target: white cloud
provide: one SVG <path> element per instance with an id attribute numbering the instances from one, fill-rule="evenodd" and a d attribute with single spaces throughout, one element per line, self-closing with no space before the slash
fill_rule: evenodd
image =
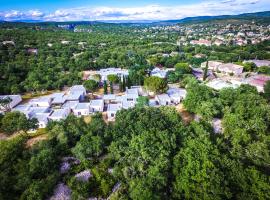
<path id="1" fill-rule="evenodd" d="M 44 13 L 38 10 L 32 10 L 24 12 L 18 11 L 9 11 L 0 13 L 0 17 L 5 20 L 27 20 L 32 19 L 36 20 L 53 21 L 65 21 L 88 20 L 157 20 L 180 19 L 186 17 L 210 15 L 239 14 L 238 13 L 262 11 L 270 7 L 270 0 L 221 0 L 223 1 L 215 0 L 211 0 L 209 1 L 203 1 L 200 3 L 189 5 L 170 6 L 150 5 L 142 7 L 128 7 L 124 8 L 110 7 L 81 7 L 69 9 L 59 9 L 53 12 L 49 13 Z"/>

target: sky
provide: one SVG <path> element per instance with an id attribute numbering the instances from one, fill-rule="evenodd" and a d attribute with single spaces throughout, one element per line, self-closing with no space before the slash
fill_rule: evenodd
<path id="1" fill-rule="evenodd" d="M 122 20 L 162 20 L 181 19 L 186 17 L 222 15 L 264 11 L 270 10 L 270 0 L 155 0 L 135 0 L 131 1 L 125 0 L 0 0 L 0 20 L 11 21 L 24 21 L 28 20 L 51 21 L 87 21 Z"/>

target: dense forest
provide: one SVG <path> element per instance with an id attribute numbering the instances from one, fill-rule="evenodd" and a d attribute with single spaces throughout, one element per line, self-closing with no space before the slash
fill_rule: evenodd
<path id="1" fill-rule="evenodd" d="M 75 84 L 81 83 L 82 71 L 87 70 L 96 70 L 101 68 L 114 67 L 126 68 L 138 75 L 146 72 L 154 66 L 174 67 L 175 63 L 186 62 L 197 68 L 206 58 L 197 58 L 193 55 L 200 54 L 204 54 L 208 56 L 209 60 L 221 60 L 225 62 L 234 62 L 257 58 L 260 59 L 270 59 L 269 46 L 269 40 L 257 45 L 237 46 L 215 46 L 210 47 L 200 46 L 180 46 L 175 43 L 181 35 L 176 31 L 156 31 L 146 25 L 137 26 L 133 25 L 101 24 L 80 25 L 77 29 L 88 30 L 85 32 L 75 32 L 58 28 L 52 24 L 23 24 L 4 23 L 0 23 L 0 94 L 12 94 L 26 92 L 34 92 L 47 90 L 58 89 Z M 165 53 L 169 54 L 173 52 L 181 52 L 172 56 L 161 56 Z M 15 43 L 1 43 L 4 41 L 11 41 Z"/>
<path id="2" fill-rule="evenodd" d="M 7 140 L 0 141 L 0 199 L 26 199 L 31 200 L 46 199 L 52 195 L 57 183 L 63 183 L 71 189 L 71 199 L 103 198 L 118 199 L 237 199 L 261 200 L 270 198 L 270 150 L 269 146 L 270 116 L 270 107 L 266 99 L 258 93 L 254 87 L 245 84 L 236 89 L 224 89 L 218 92 L 213 90 L 189 77 L 186 87 L 188 92 L 184 104 L 190 113 L 198 113 L 201 119 L 185 123 L 173 107 L 162 107 L 156 108 L 141 106 L 131 109 L 121 111 L 117 114 L 115 123 L 106 124 L 103 120 L 101 114 L 94 115 L 89 123 L 80 118 L 69 116 L 66 120 L 59 122 L 51 122 L 46 129 L 47 139 L 40 142 L 31 147 L 26 145 L 29 135 L 25 133 Z M 223 117 L 223 134 L 215 134 L 211 122 L 214 117 Z M 71 163 L 70 169 L 62 173 L 60 171 L 63 159 L 68 157 L 76 160 Z M 90 178 L 83 181 L 77 178 L 77 174 L 88 169 L 91 174 Z M 117 189 L 113 189 L 117 185 Z"/>

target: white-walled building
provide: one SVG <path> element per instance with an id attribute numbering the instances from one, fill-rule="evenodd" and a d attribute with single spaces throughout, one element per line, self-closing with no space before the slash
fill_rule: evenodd
<path id="1" fill-rule="evenodd" d="M 47 125 L 49 120 L 48 118 L 50 114 L 51 113 L 38 113 L 40 114 L 36 114 L 31 117 L 32 118 L 30 119 L 35 118 L 38 120 L 38 124 L 39 128 L 46 128 Z"/>
<path id="2" fill-rule="evenodd" d="M 118 111 L 122 109 L 122 104 L 118 103 L 119 104 L 108 104 L 107 113 L 108 121 L 114 121 L 116 116 L 117 111 Z"/>
<path id="3" fill-rule="evenodd" d="M 57 121 L 63 120 L 67 118 L 70 113 L 70 109 L 68 109 L 64 108 L 66 109 L 62 109 L 54 110 L 54 111 L 49 117 L 50 120 Z"/>
<path id="4" fill-rule="evenodd" d="M 266 66 L 270 67 L 270 60 L 259 60 L 256 59 L 252 60 L 245 60 L 244 63 L 252 62 L 253 63 L 258 67 Z"/>
<path id="5" fill-rule="evenodd" d="M 227 64 L 222 64 L 218 66 L 218 71 L 220 71 L 222 73 L 229 74 L 227 75 L 231 74 L 238 75 L 242 74 L 243 70 L 244 67 L 240 65 L 238 65 L 231 63 L 225 63 Z"/>
<path id="6" fill-rule="evenodd" d="M 127 101 L 129 101 L 136 102 L 139 96 L 139 93 L 137 88 L 133 88 L 129 89 L 126 89 L 125 95 L 124 95 Z"/>
<path id="7" fill-rule="evenodd" d="M 178 104 L 185 98 L 187 93 L 185 89 L 179 88 L 170 88 L 167 92 L 167 93 L 169 96 L 171 100 L 171 102 L 175 103 L 173 104 Z"/>
<path id="8" fill-rule="evenodd" d="M 8 109 L 11 109 L 18 105 L 22 100 L 21 96 L 19 95 L 0 95 L 0 99 L 8 99 L 9 97 L 10 101 L 10 102 L 7 106 Z M 5 108 L 1 106 L 0 107 L 0 111 L 5 111 L 6 108 Z"/>
<path id="9" fill-rule="evenodd" d="M 208 61 L 208 68 L 210 70 L 217 71 L 219 66 L 223 64 L 222 62 L 216 61 Z M 207 62 L 203 62 L 202 64 L 201 62 L 201 68 L 205 68 L 207 63 Z"/>
<path id="10" fill-rule="evenodd" d="M 151 76 L 155 76 L 161 78 L 166 78 L 169 70 L 165 69 L 161 69 L 157 67 L 155 67 L 151 72 Z"/>
<path id="11" fill-rule="evenodd" d="M 90 103 L 78 103 L 74 109 L 73 111 L 74 115 L 79 117 L 81 116 L 85 116 L 90 115 Z"/>
<path id="12" fill-rule="evenodd" d="M 116 95 L 112 94 L 105 94 L 103 97 L 104 102 L 107 103 L 111 103 L 116 101 Z"/>
<path id="13" fill-rule="evenodd" d="M 99 69 L 101 70 L 96 73 L 99 74 L 101 77 L 101 81 L 107 81 L 108 79 L 108 75 L 117 75 L 122 81 L 123 77 L 127 77 L 129 74 L 127 69 L 115 68 L 107 68 L 105 69 Z"/>
<path id="14" fill-rule="evenodd" d="M 70 101 L 74 101 L 78 100 L 79 101 L 83 101 L 87 93 L 86 94 L 86 90 L 84 86 L 82 85 L 75 85 L 70 88 L 67 96 L 67 100 Z"/>
<path id="15" fill-rule="evenodd" d="M 236 88 L 240 86 L 235 84 L 234 84 L 228 81 L 225 81 L 221 79 L 216 79 L 212 81 L 211 81 L 206 84 L 207 86 L 212 88 L 216 90 L 220 90 L 224 88 Z"/>
<path id="16" fill-rule="evenodd" d="M 67 95 L 66 97 L 65 93 L 55 93 L 51 95 L 52 99 L 53 99 L 52 101 L 52 105 L 57 106 L 57 105 L 62 106 L 67 100 Z"/>
<path id="17" fill-rule="evenodd" d="M 168 94 L 159 94 L 161 95 L 156 95 L 155 99 L 158 103 L 158 104 L 162 106 L 171 105 L 171 100 Z"/>
<path id="18" fill-rule="evenodd" d="M 80 101 L 67 101 L 67 102 L 63 104 L 61 108 L 64 109 L 70 109 L 73 113 L 73 111 L 79 102 Z"/>
<path id="19" fill-rule="evenodd" d="M 29 101 L 29 104 L 33 106 L 34 107 L 50 107 L 52 102 L 52 97 L 50 96 L 43 96 L 45 97 L 36 98 Z"/>
<path id="20" fill-rule="evenodd" d="M 95 100 L 91 100 L 90 103 L 90 111 L 93 112 L 103 112 L 104 108 L 104 100 L 102 99 L 97 99 Z"/>
<path id="21" fill-rule="evenodd" d="M 24 104 L 26 105 L 19 105 L 12 109 L 12 111 L 17 111 L 22 113 L 26 115 L 25 116 L 29 119 L 31 116 L 31 110 L 32 106 L 28 104 Z"/>

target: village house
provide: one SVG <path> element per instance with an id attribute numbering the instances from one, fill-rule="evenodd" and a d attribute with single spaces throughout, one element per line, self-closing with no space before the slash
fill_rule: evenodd
<path id="1" fill-rule="evenodd" d="M 63 104 L 61 108 L 64 109 L 70 109 L 71 111 L 72 112 L 73 112 L 75 108 L 79 102 L 80 101 L 67 101 L 67 102 Z"/>
<path id="2" fill-rule="evenodd" d="M 53 100 L 52 101 L 52 106 L 57 106 L 61 107 L 67 100 L 67 95 L 66 97 L 65 93 L 55 93 L 51 95 L 51 96 Z"/>
<path id="3" fill-rule="evenodd" d="M 200 40 L 191 40 L 190 43 L 192 45 L 201 45 L 199 46 L 203 45 L 207 46 L 211 46 L 211 41 L 203 39 L 198 39 Z"/>
<path id="4" fill-rule="evenodd" d="M 167 93 L 169 96 L 171 100 L 171 102 L 177 105 L 178 104 L 185 98 L 187 93 L 185 89 L 179 88 L 170 88 L 167 92 Z"/>
<path id="5" fill-rule="evenodd" d="M 121 110 L 122 108 L 122 104 L 118 103 L 119 104 L 108 104 L 107 111 L 107 115 L 108 121 L 114 121 L 116 116 L 117 111 Z"/>
<path id="6" fill-rule="evenodd" d="M 210 70 L 217 71 L 219 66 L 224 63 L 217 61 L 208 61 L 208 68 Z M 202 64 L 201 62 L 201 68 L 205 68 L 207 63 L 207 62 L 203 62 Z"/>
<path id="7" fill-rule="evenodd" d="M 116 102 L 116 95 L 112 94 L 105 94 L 103 97 L 104 103 L 108 104 L 111 103 Z"/>
<path id="8" fill-rule="evenodd" d="M 245 80 L 246 83 L 251 85 L 257 88 L 258 92 L 264 92 L 264 86 L 268 80 L 269 82 L 270 80 L 270 76 L 262 75 L 256 75 L 252 76 Z"/>
<path id="9" fill-rule="evenodd" d="M 81 116 L 85 116 L 90 115 L 90 103 L 78 103 L 73 110 L 74 115 L 79 117 Z"/>
<path id="10" fill-rule="evenodd" d="M 242 63 L 253 63 L 258 67 L 266 66 L 270 67 L 270 60 L 259 60 L 255 59 L 253 60 L 246 60 Z"/>
<path id="11" fill-rule="evenodd" d="M 66 119 L 70 113 L 70 109 L 68 109 L 64 108 L 66 109 L 62 109 L 54 110 L 54 111 L 49 117 L 50 120 L 54 121 L 58 121 Z"/>
<path id="12" fill-rule="evenodd" d="M 149 99 L 149 105 L 150 107 L 154 107 L 158 106 L 158 105 L 155 99 Z"/>
<path id="13" fill-rule="evenodd" d="M 228 81 L 225 81 L 221 79 L 215 79 L 211 81 L 206 84 L 207 86 L 212 88 L 216 90 L 220 90 L 224 88 L 236 88 L 240 85 L 236 85 Z"/>
<path id="14" fill-rule="evenodd" d="M 227 64 L 222 64 L 218 66 L 218 71 L 225 74 L 229 75 L 233 74 L 231 75 L 238 75 L 242 74 L 243 70 L 243 66 L 234 64 L 232 63 L 225 63 Z"/>
<path id="15" fill-rule="evenodd" d="M 74 101 L 76 100 L 83 101 L 87 93 L 86 94 L 86 90 L 83 85 L 76 85 L 72 86 L 69 90 L 67 98 L 68 101 Z"/>
<path id="16" fill-rule="evenodd" d="M 136 102 L 139 96 L 139 92 L 137 88 L 129 88 L 131 89 L 126 89 L 125 96 L 127 101 L 129 101 Z"/>
<path id="17" fill-rule="evenodd" d="M 33 106 L 34 107 L 50 107 L 52 102 L 52 98 L 49 96 L 45 96 L 43 97 L 32 99 L 29 101 L 29 104 Z"/>
<path id="18" fill-rule="evenodd" d="M 26 105 L 19 105 L 12 109 L 12 111 L 17 111 L 22 113 L 26 115 L 25 116 L 29 119 L 31 116 L 31 110 L 32 106 L 28 104 L 24 104 Z"/>
<path id="19" fill-rule="evenodd" d="M 34 115 L 30 118 L 33 119 L 31 118 L 36 118 L 38 120 L 38 124 L 39 128 L 46 128 L 47 125 L 49 120 L 48 119 L 48 118 L 50 114 L 51 113 L 38 113 Z"/>
<path id="20" fill-rule="evenodd" d="M 11 109 L 18 105 L 22 100 L 21 96 L 19 95 L 0 95 L 0 99 L 2 100 L 3 99 L 9 99 L 10 101 L 5 107 L 1 106 L 0 107 L 0 111 L 7 111 L 4 109 Z"/>
<path id="21" fill-rule="evenodd" d="M 99 74 L 101 77 L 101 81 L 107 81 L 108 79 L 107 80 L 108 75 L 117 75 L 122 81 L 123 79 L 123 78 L 128 76 L 128 71 L 127 69 L 115 68 L 108 68 L 104 69 L 99 69 L 101 70 L 96 73 Z"/>
<path id="22" fill-rule="evenodd" d="M 171 100 L 168 94 L 159 94 L 161 95 L 156 95 L 155 99 L 158 103 L 158 104 L 162 106 L 171 105 Z"/>
<path id="23" fill-rule="evenodd" d="M 93 112 L 103 112 L 104 108 L 104 100 L 102 99 L 97 99 L 95 100 L 91 100 L 90 103 L 90 111 Z"/>
<path id="24" fill-rule="evenodd" d="M 167 69 L 161 69 L 157 67 L 155 67 L 151 72 L 151 76 L 155 76 L 161 78 L 166 78 L 169 70 Z"/>

